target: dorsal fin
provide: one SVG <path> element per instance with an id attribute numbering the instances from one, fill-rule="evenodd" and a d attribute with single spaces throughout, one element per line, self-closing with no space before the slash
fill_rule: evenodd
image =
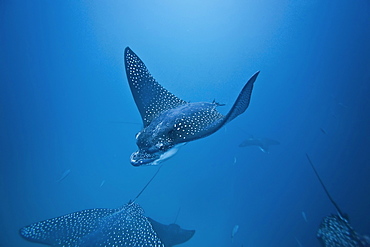
<path id="1" fill-rule="evenodd" d="M 324 190 L 327 195 L 329 199 L 337 210 L 341 218 L 345 218 L 345 216 L 342 212 L 338 205 L 337 204 L 333 199 L 329 193 L 326 187 L 320 177 L 311 160 L 307 153 L 306 152 L 306 156 L 309 162 L 317 177 Z"/>

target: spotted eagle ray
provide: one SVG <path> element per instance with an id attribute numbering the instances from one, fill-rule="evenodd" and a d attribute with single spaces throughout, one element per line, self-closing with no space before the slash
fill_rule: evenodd
<path id="1" fill-rule="evenodd" d="M 132 166 L 151 165 L 156 165 L 175 154 L 180 146 L 188 142 L 203 138 L 212 134 L 242 113 L 248 108 L 254 83 L 259 73 L 259 71 L 252 76 L 243 88 L 234 104 L 226 116 L 223 115 L 217 111 L 216 107 L 221 105 L 215 102 L 201 102 L 189 103 L 179 98 L 164 88 L 154 79 L 141 59 L 127 46 L 124 52 L 124 58 L 127 78 L 134 100 L 139 111 L 143 122 L 143 129 L 136 136 L 136 143 L 139 149 L 131 155 L 130 159 Z"/>
<path id="2" fill-rule="evenodd" d="M 186 242 L 194 235 L 195 231 L 182 229 L 179 225 L 175 224 L 166 225 L 158 222 L 149 217 L 144 216 L 144 209 L 138 204 L 134 202 L 144 190 L 157 173 L 156 173 L 134 200 L 119 208 L 113 209 L 100 208 L 96 209 L 89 209 L 38 222 L 25 227 L 21 228 L 19 232 L 22 237 L 30 241 L 57 247 L 78 247 L 96 247 L 100 246 L 111 247 L 145 246 L 150 247 L 169 247 Z"/>
<path id="3" fill-rule="evenodd" d="M 363 236 L 356 232 L 352 227 L 349 222 L 348 215 L 344 214 L 337 204 L 332 198 L 314 166 L 308 154 L 306 156 L 320 183 L 329 199 L 336 209 L 339 214 L 332 214 L 328 216 L 324 217 L 321 223 L 317 232 L 317 236 L 322 246 L 327 247 L 370 247 L 370 242 L 367 236 Z"/>
<path id="4" fill-rule="evenodd" d="M 269 149 L 271 145 L 279 145 L 280 143 L 278 141 L 266 138 L 255 138 L 251 135 L 248 139 L 244 140 L 243 142 L 239 144 L 239 147 L 253 146 L 257 146 L 260 150 L 266 153 L 269 153 Z"/>

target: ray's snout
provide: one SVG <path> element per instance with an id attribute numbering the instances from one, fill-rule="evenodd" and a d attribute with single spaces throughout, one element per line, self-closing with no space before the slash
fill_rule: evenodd
<path id="1" fill-rule="evenodd" d="M 135 166 L 136 167 L 144 165 L 148 165 L 155 161 L 156 159 L 154 158 L 146 157 L 139 151 L 135 151 L 137 152 L 132 153 L 130 157 L 130 161 L 131 165 Z"/>

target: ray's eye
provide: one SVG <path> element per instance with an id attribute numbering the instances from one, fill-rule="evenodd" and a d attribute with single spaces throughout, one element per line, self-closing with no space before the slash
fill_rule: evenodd
<path id="1" fill-rule="evenodd" d="M 163 143 L 157 143 L 156 146 L 159 150 L 165 150 L 165 147 Z"/>

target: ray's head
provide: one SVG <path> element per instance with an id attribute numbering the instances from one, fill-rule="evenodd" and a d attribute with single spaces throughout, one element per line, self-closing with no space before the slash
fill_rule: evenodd
<path id="1" fill-rule="evenodd" d="M 167 159 L 171 157 L 177 152 L 180 145 L 174 145 L 168 137 L 164 136 L 161 138 L 153 138 L 153 136 L 148 135 L 144 128 L 144 130 L 138 133 L 136 137 L 139 150 L 131 154 L 130 161 L 133 166 L 152 165 L 157 165 Z"/>

